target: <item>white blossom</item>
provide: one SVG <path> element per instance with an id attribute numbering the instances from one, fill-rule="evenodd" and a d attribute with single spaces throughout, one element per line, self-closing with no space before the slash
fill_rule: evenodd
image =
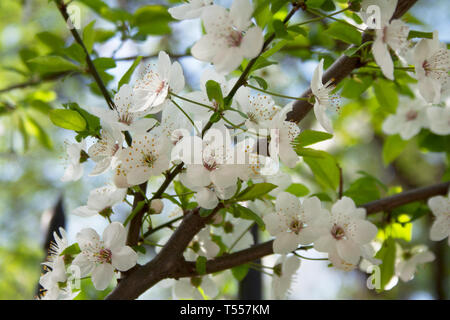
<path id="1" fill-rule="evenodd" d="M 199 18 L 204 8 L 213 5 L 214 1 L 210 0 L 189 0 L 184 3 L 178 6 L 168 9 L 168 11 L 174 19 L 181 20 L 192 19 Z"/>
<path id="2" fill-rule="evenodd" d="M 427 247 L 423 245 L 413 247 L 413 248 L 409 250 L 401 250 L 401 260 L 397 263 L 395 272 L 400 279 L 405 282 L 412 280 L 419 264 L 429 263 L 435 259 L 435 255 L 429 251 Z"/>
<path id="3" fill-rule="evenodd" d="M 169 100 L 167 100 L 169 92 L 179 93 L 184 88 L 185 82 L 182 67 L 178 62 L 171 63 L 170 58 L 164 51 L 160 51 L 158 58 L 157 70 L 148 69 L 142 78 L 137 80 L 133 88 L 133 112 L 143 112 L 146 114 L 153 114 L 163 110 Z"/>
<path id="4" fill-rule="evenodd" d="M 145 114 L 144 112 L 137 112 L 133 111 L 138 107 L 134 105 L 134 97 L 133 88 L 127 84 L 123 84 L 114 97 L 114 103 L 116 108 L 114 110 L 98 108 L 91 108 L 89 111 L 101 119 L 102 123 L 108 125 L 112 130 L 127 131 L 135 133 L 144 133 L 156 124 L 156 120 L 151 118 L 144 118 Z M 112 137 L 118 138 L 116 133 Z"/>
<path id="5" fill-rule="evenodd" d="M 138 185 L 149 180 L 150 177 L 160 175 L 161 173 L 169 168 L 169 157 L 170 143 L 163 136 L 150 133 L 146 134 L 134 136 L 132 146 L 122 150 L 118 156 L 118 157 L 121 162 L 117 167 L 115 171 L 115 177 L 114 181 L 117 187 L 123 188 L 129 186 Z"/>
<path id="6" fill-rule="evenodd" d="M 388 116 L 383 123 L 382 128 L 383 132 L 390 135 L 395 134 L 399 134 L 403 140 L 408 140 L 418 134 L 422 128 L 426 128 L 428 125 L 427 111 L 427 107 L 420 104 L 410 103 L 406 104 L 407 103 L 397 106 L 396 114 Z"/>
<path id="7" fill-rule="evenodd" d="M 81 252 L 74 259 L 73 264 L 79 267 L 81 271 L 81 278 L 90 274 L 95 288 L 98 290 L 102 290 L 106 289 L 114 275 L 114 269 L 121 271 L 127 271 L 136 265 L 137 259 L 137 254 L 133 249 L 125 245 L 127 233 L 122 224 L 118 222 L 113 222 L 106 227 L 103 233 L 102 241 L 96 231 L 91 228 L 82 229 L 76 236 Z"/>
<path id="8" fill-rule="evenodd" d="M 210 275 L 206 275 L 201 277 L 186 278 L 182 278 L 175 281 L 172 287 L 172 294 L 175 299 L 186 299 L 201 300 L 205 297 L 200 293 L 199 289 L 201 289 L 206 296 L 210 298 L 215 298 L 219 293 L 217 286 Z"/>
<path id="9" fill-rule="evenodd" d="M 84 217 L 88 217 L 93 216 L 99 213 L 109 215 L 109 213 L 104 211 L 110 210 L 116 204 L 122 202 L 125 197 L 127 192 L 127 188 L 118 188 L 113 185 L 107 185 L 102 187 L 95 189 L 90 192 L 86 206 L 82 206 L 75 209 L 72 213 L 76 215 Z"/>
<path id="10" fill-rule="evenodd" d="M 438 135 L 450 135 L 450 106 L 440 107 L 434 106 L 430 106 L 432 107 L 427 108 L 427 114 L 429 122 L 429 127 L 430 131 Z"/>
<path id="11" fill-rule="evenodd" d="M 332 106 L 335 106 L 337 110 L 339 101 L 337 96 L 330 94 L 335 88 L 335 86 L 330 84 L 334 81 L 330 80 L 325 84 L 322 83 L 323 67 L 324 61 L 322 58 L 315 70 L 311 82 L 311 90 L 313 95 L 315 99 L 314 108 L 314 113 L 316 118 L 323 128 L 330 133 L 334 132 L 333 131 L 332 124 L 327 114 L 327 110 Z"/>
<path id="12" fill-rule="evenodd" d="M 299 268 L 301 263 L 300 259 L 293 255 L 287 256 L 282 254 L 275 263 L 273 276 L 272 279 L 272 292 L 275 299 L 284 299 L 288 293 L 293 283 L 293 279 L 295 274 Z"/>
<path id="13" fill-rule="evenodd" d="M 88 154 L 91 159 L 97 164 L 90 174 L 91 176 L 100 174 L 104 172 L 110 168 L 114 168 L 117 164 L 117 158 L 116 154 L 122 147 L 124 139 L 122 134 L 120 131 L 116 130 L 104 124 L 100 139 L 88 149 Z"/>
<path id="14" fill-rule="evenodd" d="M 421 39 L 414 48 L 413 55 L 413 65 L 414 63 L 420 93 L 427 102 L 436 103 L 440 102 L 442 89 L 448 82 L 450 67 L 450 55 L 445 43 L 440 43 L 438 37 L 438 31 L 433 31 L 433 39 Z"/>
<path id="15" fill-rule="evenodd" d="M 351 265 L 356 265 L 363 254 L 363 247 L 374 239 L 377 233 L 377 229 L 375 225 L 366 220 L 366 213 L 365 209 L 356 207 L 352 199 L 344 196 L 333 205 L 331 209 L 331 213 L 322 217 L 326 218 L 320 223 L 324 226 L 320 230 L 319 238 L 314 243 L 314 247 L 317 251 L 329 253 L 330 260 L 339 261 L 338 258 Z"/>
<path id="16" fill-rule="evenodd" d="M 84 139 L 79 143 L 67 143 L 66 150 L 68 158 L 68 165 L 65 170 L 63 177 L 62 176 L 61 181 L 66 182 L 71 181 L 75 181 L 79 180 L 82 176 L 84 171 L 82 164 L 85 159 L 82 157 L 85 152 L 86 144 Z"/>
<path id="17" fill-rule="evenodd" d="M 275 208 L 275 212 L 265 215 L 263 218 L 267 229 L 271 235 L 275 236 L 273 247 L 274 253 L 288 253 L 297 249 L 299 244 L 306 245 L 313 242 L 320 236 L 318 226 L 319 218 L 327 212 L 322 209 L 320 201 L 317 197 L 307 198 L 300 204 L 298 197 L 286 192 L 282 192 L 277 196 Z"/>
<path id="18" fill-rule="evenodd" d="M 203 9 L 201 16 L 206 33 L 191 49 L 192 55 L 197 59 L 208 62 L 212 62 L 218 72 L 229 72 L 237 68 L 244 58 L 251 59 L 257 56 L 261 51 L 263 44 L 263 37 L 262 30 L 256 26 L 252 26 L 251 18 L 253 11 L 253 7 L 249 0 L 234 0 L 229 11 L 224 8 L 217 5 L 210 6 Z"/>
<path id="19" fill-rule="evenodd" d="M 428 200 L 428 205 L 433 214 L 435 218 L 432 225 L 430 232 L 430 239 L 433 241 L 439 241 L 448 238 L 448 243 L 450 246 L 450 192 L 446 197 L 442 196 L 437 196 L 433 197 Z"/>
<path id="20" fill-rule="evenodd" d="M 394 78 L 394 65 L 390 54 L 389 47 L 398 54 L 407 49 L 408 41 L 409 27 L 403 21 L 396 19 L 391 20 L 393 14 L 397 5 L 397 0 L 386 1 L 382 0 L 375 1 L 373 0 L 364 0 L 361 6 L 363 13 L 367 10 L 368 6 L 376 4 L 380 9 L 380 21 L 376 21 L 377 27 L 375 31 L 376 33 L 374 42 L 372 46 L 372 51 L 375 61 L 380 67 L 383 73 L 388 79 L 393 80 Z"/>

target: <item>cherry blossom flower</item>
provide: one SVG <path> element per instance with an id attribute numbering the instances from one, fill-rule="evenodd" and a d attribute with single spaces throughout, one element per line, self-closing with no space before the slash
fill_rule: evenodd
<path id="1" fill-rule="evenodd" d="M 268 128 L 271 121 L 275 118 L 276 114 L 280 111 L 280 108 L 276 106 L 274 101 L 271 97 L 267 95 L 263 95 L 259 94 L 255 96 L 245 96 L 246 91 L 242 91 L 241 93 L 236 95 L 236 99 L 239 105 L 242 112 L 248 116 L 245 122 L 247 129 L 252 129 L 256 131 L 261 128 Z"/>
<path id="2" fill-rule="evenodd" d="M 405 282 L 412 280 L 416 271 L 418 265 L 430 262 L 435 259 L 435 255 L 429 251 L 427 247 L 423 245 L 414 247 L 410 250 L 401 250 L 401 260 L 397 263 L 395 272 L 400 279 Z"/>
<path id="3" fill-rule="evenodd" d="M 49 287 L 45 288 L 45 292 L 40 293 L 38 300 L 72 300 L 77 297 L 77 295 L 82 291 L 78 290 L 74 290 L 74 288 L 72 288 L 71 282 L 67 281 L 64 285 L 65 286 L 61 286 L 56 283 L 51 283 L 53 284 Z"/>
<path id="4" fill-rule="evenodd" d="M 162 110 L 168 102 L 167 98 L 169 92 L 179 93 L 184 88 L 185 82 L 182 67 L 178 62 L 171 63 L 169 56 L 164 51 L 160 51 L 158 58 L 157 69 L 156 71 L 150 69 L 144 74 L 143 78 L 136 81 L 133 90 L 133 112 L 143 112 L 146 114 L 153 114 Z"/>
<path id="5" fill-rule="evenodd" d="M 192 19 L 199 18 L 204 8 L 213 5 L 214 1 L 210 0 L 189 0 L 185 3 L 180 5 L 169 9 L 168 10 L 171 15 L 174 19 L 181 20 Z"/>
<path id="6" fill-rule="evenodd" d="M 450 106 L 440 107 L 433 106 L 428 108 L 427 109 L 427 113 L 429 124 L 430 131 L 438 135 L 450 135 Z"/>
<path id="7" fill-rule="evenodd" d="M 72 263 L 80 268 L 81 272 L 81 277 L 84 277 L 91 273 L 91 278 L 93 282 L 94 286 L 97 290 L 102 290 L 106 289 L 114 275 L 114 269 L 121 271 L 127 271 L 136 265 L 137 259 L 137 254 L 133 249 L 125 245 L 127 233 L 122 224 L 118 222 L 113 222 L 106 227 L 103 233 L 103 239 L 102 241 L 96 231 L 90 228 L 82 229 L 76 236 L 81 252 L 75 258 Z"/>
<path id="8" fill-rule="evenodd" d="M 426 128 L 428 124 L 427 112 L 426 107 L 420 104 L 411 103 L 398 105 L 395 115 L 391 115 L 387 117 L 383 123 L 382 128 L 383 132 L 390 135 L 395 134 L 399 134 L 403 140 L 408 140 L 419 133 L 422 128 Z"/>
<path id="9" fill-rule="evenodd" d="M 220 227 L 214 228 L 214 234 L 220 236 L 222 241 L 228 248 L 230 253 L 246 249 L 250 247 L 254 244 L 254 240 L 252 235 L 249 229 L 252 224 L 253 226 L 253 221 L 240 218 L 236 218 L 228 213 L 225 220 Z"/>
<path id="10" fill-rule="evenodd" d="M 264 216 L 263 219 L 270 234 L 276 237 L 273 244 L 273 249 L 275 253 L 288 253 L 297 249 L 299 244 L 306 245 L 315 241 L 320 236 L 317 223 L 321 215 L 327 214 L 322 208 L 320 201 L 317 197 L 307 198 L 300 204 L 299 199 L 290 193 L 282 192 L 277 197 L 275 208 L 275 212 Z"/>
<path id="11" fill-rule="evenodd" d="M 215 298 L 219 293 L 217 286 L 210 275 L 205 275 L 205 276 L 189 278 L 182 278 L 175 281 L 172 287 L 172 294 L 175 299 L 188 299 L 201 300 L 205 297 L 200 293 L 199 289 L 201 289 L 204 294 L 205 295 L 210 298 Z"/>
<path id="12" fill-rule="evenodd" d="M 117 164 L 117 159 L 116 154 L 122 147 L 124 139 L 121 132 L 105 125 L 104 124 L 102 131 L 100 139 L 88 149 L 88 155 L 96 164 L 95 168 L 90 173 L 91 176 L 100 174 L 104 172 L 110 168 L 115 168 Z"/>
<path id="13" fill-rule="evenodd" d="M 396 19 L 390 21 L 397 5 L 397 0 L 388 1 L 380 0 L 376 1 L 372 0 L 366 0 L 361 4 L 362 12 L 366 12 L 368 6 L 375 4 L 379 6 L 380 10 L 380 21 L 376 21 L 379 28 L 377 28 L 374 42 L 372 46 L 372 51 L 375 61 L 380 67 L 383 73 L 388 79 L 393 80 L 394 65 L 389 50 L 389 48 L 393 49 L 397 54 L 405 51 L 408 46 L 408 41 L 409 27 L 403 21 Z"/>
<path id="14" fill-rule="evenodd" d="M 322 83 L 323 67 L 324 61 L 322 58 L 315 70 L 311 82 L 311 90 L 313 95 L 315 99 L 314 108 L 314 113 L 316 118 L 324 129 L 330 133 L 334 132 L 333 131 L 332 124 L 326 112 L 332 106 L 336 106 L 336 109 L 338 109 L 339 100 L 337 96 L 330 93 L 335 89 L 335 86 L 330 84 L 334 81 L 330 80 L 325 84 Z"/>
<path id="15" fill-rule="evenodd" d="M 271 130 L 270 135 L 271 139 L 269 143 L 269 152 L 273 160 L 274 155 L 278 154 L 283 164 L 291 168 L 295 167 L 299 159 L 299 157 L 293 148 L 292 143 L 296 137 L 300 134 L 300 129 L 296 123 L 285 120 L 287 112 L 292 111 L 293 103 L 289 103 L 282 109 L 278 112 L 270 124 L 270 128 L 276 130 Z"/>
<path id="16" fill-rule="evenodd" d="M 185 250 L 185 259 L 188 261 L 196 261 L 197 257 L 200 256 L 206 257 L 207 259 L 211 259 L 217 256 L 221 248 L 212 240 L 211 235 L 211 226 L 206 226 L 194 237 L 189 246 L 189 250 Z"/>
<path id="17" fill-rule="evenodd" d="M 448 82 L 450 67 L 450 55 L 445 43 L 440 43 L 438 37 L 438 31 L 433 31 L 433 39 L 421 39 L 413 49 L 413 65 L 414 63 L 420 93 L 427 102 L 436 103 L 440 102 L 442 89 Z"/>
<path id="18" fill-rule="evenodd" d="M 365 219 L 366 215 L 365 209 L 356 207 L 352 199 L 347 197 L 343 197 L 332 206 L 331 213 L 322 217 L 326 218 L 319 223 L 324 227 L 320 229 L 318 238 L 314 243 L 314 247 L 317 251 L 329 253 L 329 258 L 333 258 L 336 255 L 346 263 L 356 265 L 363 253 L 363 246 L 371 242 L 377 234 L 377 227 Z"/>
<path id="19" fill-rule="evenodd" d="M 124 84 L 116 94 L 114 97 L 114 103 L 116 107 L 114 110 L 97 108 L 90 108 L 91 113 L 95 115 L 101 119 L 101 121 L 111 127 L 110 131 L 118 130 L 121 131 L 130 131 L 136 133 L 144 133 L 156 124 L 156 120 L 151 118 L 143 118 L 146 114 L 143 112 L 135 112 L 133 88 L 129 84 Z"/>
<path id="20" fill-rule="evenodd" d="M 251 18 L 253 11 L 253 7 L 249 0 L 234 0 L 229 11 L 222 7 L 215 5 L 204 8 L 201 17 L 206 33 L 191 49 L 192 55 L 197 59 L 208 62 L 212 62 L 218 72 L 229 72 L 237 68 L 244 58 L 251 59 L 257 56 L 261 51 L 263 44 L 263 37 L 262 30 L 256 26 L 251 27 Z"/>
<path id="21" fill-rule="evenodd" d="M 113 185 L 107 185 L 102 187 L 95 189 L 90 192 L 86 206 L 82 206 L 75 209 L 72 213 L 79 216 L 84 217 L 88 217 L 93 216 L 97 214 L 105 215 L 109 216 L 111 212 L 111 208 L 116 204 L 121 202 L 125 197 L 127 192 L 127 188 L 118 188 Z"/>
<path id="22" fill-rule="evenodd" d="M 72 181 L 76 181 L 80 179 L 83 175 L 84 170 L 82 164 L 86 159 L 85 152 L 86 144 L 84 139 L 79 143 L 67 143 L 66 150 L 68 158 L 68 165 L 65 170 L 63 177 L 62 176 L 61 181 L 65 182 Z"/>
<path id="23" fill-rule="evenodd" d="M 185 154 L 183 157 L 186 167 L 186 171 L 179 176 L 182 183 L 192 190 L 197 191 L 196 198 L 200 206 L 206 209 L 213 209 L 218 203 L 218 198 L 223 199 L 228 199 L 234 194 L 237 188 L 236 184 L 239 174 L 239 170 L 236 170 L 236 165 L 232 164 L 232 158 L 234 153 L 230 135 L 228 131 L 225 127 L 218 127 L 207 131 L 202 139 L 198 137 L 191 137 L 185 141 L 187 146 L 192 146 L 193 150 L 197 150 L 201 152 L 188 153 L 196 159 L 189 159 Z"/>
<path id="24" fill-rule="evenodd" d="M 448 244 L 450 245 L 450 191 L 447 197 L 441 196 L 432 197 L 428 201 L 428 205 L 433 214 L 435 218 L 430 231 L 430 239 L 433 241 L 440 241 L 448 237 Z"/>
<path id="25" fill-rule="evenodd" d="M 286 255 L 281 255 L 275 263 L 273 276 L 272 279 L 272 292 L 275 299 L 284 299 L 288 293 L 293 283 L 293 279 L 295 274 L 299 268 L 301 263 L 300 259 L 293 255 L 288 256 Z"/>
<path id="26" fill-rule="evenodd" d="M 132 146 L 122 150 L 118 156 L 121 163 L 115 170 L 116 176 L 114 180 L 117 187 L 124 187 L 138 185 L 147 181 L 148 181 L 151 176 L 157 176 L 169 168 L 169 149 L 170 143 L 162 136 L 149 133 L 150 134 L 137 135 L 133 138 L 133 142 Z"/>
<path id="27" fill-rule="evenodd" d="M 49 250 L 49 255 L 46 262 L 43 263 L 44 267 L 47 271 L 40 278 L 39 282 L 43 288 L 47 290 L 55 285 L 66 282 L 67 278 L 65 264 L 64 260 L 64 256 L 60 256 L 63 252 L 68 246 L 67 234 L 65 230 L 60 227 L 59 232 L 61 237 L 59 237 L 57 233 L 53 232 L 54 241 L 51 242 Z"/>

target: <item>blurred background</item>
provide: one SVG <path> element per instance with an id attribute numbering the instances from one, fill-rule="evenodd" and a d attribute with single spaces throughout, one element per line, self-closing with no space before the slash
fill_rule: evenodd
<path id="1" fill-rule="evenodd" d="M 85 227 L 92 227 L 101 232 L 107 223 L 102 217 L 80 218 L 69 214 L 74 208 L 85 204 L 90 190 L 105 184 L 109 176 L 87 177 L 73 183 L 62 183 L 60 179 L 65 169 L 65 143 L 74 141 L 74 135 L 68 131 L 54 126 L 48 119 L 48 111 L 68 102 L 76 102 L 84 108 L 106 106 L 88 75 L 67 73 L 50 75 L 39 72 L 27 63 L 30 58 L 52 52 L 59 40 L 69 47 L 73 40 L 55 5 L 47 0 L 1 0 L 0 5 L 0 299 L 34 299 L 41 270 L 40 264 L 46 256 L 45 247 L 49 225 L 54 221 L 64 222 L 70 241 L 74 241 L 76 232 Z M 72 1 L 80 11 L 80 22 L 83 27 L 95 19 L 95 36 L 94 57 L 112 57 L 101 72 L 110 89 L 116 88 L 119 79 L 132 63 L 136 55 L 153 56 L 160 50 L 166 50 L 182 64 L 187 81 L 187 88 L 198 89 L 200 74 L 207 65 L 187 56 L 187 49 L 201 36 L 201 25 L 199 20 L 175 22 L 164 14 L 136 17 L 142 7 L 158 4 L 174 6 L 174 2 L 138 0 L 105 0 L 101 1 Z M 345 181 L 354 181 L 362 170 L 378 178 L 391 188 L 411 188 L 437 183 L 443 175 L 445 159 L 443 153 L 421 150 L 419 141 L 411 140 L 398 159 L 387 167 L 383 165 L 381 150 L 384 137 L 380 130 L 381 122 L 377 103 L 371 91 L 363 89 L 359 95 L 343 94 L 343 107 L 335 124 L 336 133 L 334 138 L 317 146 L 336 155 L 342 167 Z M 426 299 L 449 298 L 449 250 L 445 242 L 433 243 L 429 241 L 427 231 L 431 220 L 426 217 L 415 221 L 412 232 L 412 244 L 426 243 L 437 256 L 436 261 L 419 269 L 414 280 L 407 283 L 401 282 L 391 290 L 381 293 L 368 290 L 366 286 L 367 274 L 357 270 L 348 273 L 329 268 L 326 261 L 303 261 L 290 294 L 289 299 Z M 268 82 L 271 91 L 297 96 L 307 88 L 319 57 L 325 57 L 328 64 L 340 55 L 342 44 L 320 35 L 323 27 L 320 23 L 309 26 L 309 36 L 299 40 L 293 45 L 285 47 L 276 57 L 279 63 L 258 72 Z M 448 18 L 450 2 L 445 0 L 419 1 L 406 17 L 416 30 L 430 31 L 438 29 L 441 41 L 450 42 Z M 221 289 L 220 298 L 238 298 L 239 284 L 228 271 L 216 277 Z M 295 182 L 300 182 L 313 191 L 318 191 L 308 167 L 300 163 L 291 173 Z M 102 299 L 110 289 L 100 292 L 95 291 L 89 281 L 83 282 L 83 292 L 78 299 Z M 141 297 L 150 299 L 171 299 L 170 289 L 157 285 Z M 270 276 L 264 275 L 260 296 L 270 298 Z M 165 221 L 178 212 L 168 203 L 158 221 Z M 301 123 L 301 128 L 320 129 L 310 115 Z M 119 206 L 113 220 L 123 220 L 128 210 Z M 272 265 L 276 257 L 265 258 L 263 264 Z M 295 16 L 298 21 L 308 18 L 303 12 Z M 149 184 L 152 191 L 160 180 L 156 179 Z M 319 253 L 307 251 L 309 257 L 321 257 Z M 164 236 L 164 232 L 155 233 L 155 241 Z M 232 1 L 216 1 L 228 7 Z M 125 21 L 133 20 L 132 32 Z M 277 99 L 279 105 L 284 106 L 288 101 Z M 153 58 L 146 58 L 145 63 L 154 63 Z M 264 241 L 268 235 L 259 235 L 260 241 Z M 278 13 L 282 18 L 287 12 L 282 10 Z M 146 259 L 153 253 L 149 249 Z M 93 168 L 85 167 L 87 173 Z"/>

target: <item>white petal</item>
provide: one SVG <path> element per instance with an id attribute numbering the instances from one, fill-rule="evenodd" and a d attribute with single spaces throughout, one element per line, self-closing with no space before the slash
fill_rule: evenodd
<path id="1" fill-rule="evenodd" d="M 384 75 L 390 80 L 394 80 L 394 74 L 393 76 L 394 67 L 393 63 L 387 44 L 384 43 L 382 39 L 383 35 L 383 30 L 377 30 L 377 36 L 372 46 L 372 51 L 374 58 L 376 62 L 380 67 Z"/>
<path id="2" fill-rule="evenodd" d="M 131 247 L 127 246 L 123 246 L 118 250 L 112 250 L 112 260 L 111 262 L 114 267 L 120 271 L 126 271 L 130 269 L 136 265 L 138 257 L 136 253 Z"/>
<path id="3" fill-rule="evenodd" d="M 284 232 L 277 234 L 277 236 L 273 243 L 273 247 L 274 253 L 278 253 L 282 254 L 284 253 L 288 253 L 297 249 L 299 243 L 298 242 L 298 238 L 296 234 L 292 232 Z"/>
<path id="4" fill-rule="evenodd" d="M 98 290 L 102 291 L 106 289 L 111 281 L 114 275 L 114 270 L 111 264 L 107 263 L 103 263 L 96 266 L 92 272 L 92 276 L 91 276 L 94 287 Z"/>
<path id="5" fill-rule="evenodd" d="M 219 201 L 215 193 L 207 188 L 203 188 L 196 194 L 196 198 L 199 205 L 200 206 L 205 209 L 212 209 L 216 207 Z"/>
<path id="6" fill-rule="evenodd" d="M 111 222 L 105 229 L 103 233 L 103 240 L 106 248 L 113 250 L 119 249 L 123 247 L 125 245 L 127 233 L 124 227 L 121 223 L 117 222 Z"/>
<path id="7" fill-rule="evenodd" d="M 242 51 L 243 56 L 248 59 L 252 59 L 258 55 L 261 51 L 263 44 L 264 39 L 262 31 L 259 27 L 256 26 L 249 29 L 246 33 L 242 40 L 240 47 Z"/>

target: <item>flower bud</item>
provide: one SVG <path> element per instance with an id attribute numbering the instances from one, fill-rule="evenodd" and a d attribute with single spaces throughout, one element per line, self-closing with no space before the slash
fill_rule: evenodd
<path id="1" fill-rule="evenodd" d="M 153 214 L 160 214 L 162 211 L 164 207 L 164 205 L 163 201 L 159 199 L 156 199 L 151 201 L 151 205 L 150 207 L 152 211 Z"/>

